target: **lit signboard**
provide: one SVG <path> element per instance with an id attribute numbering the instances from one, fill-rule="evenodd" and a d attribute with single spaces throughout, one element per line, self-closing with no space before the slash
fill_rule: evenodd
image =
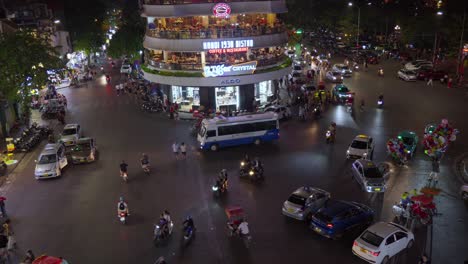
<path id="1" fill-rule="evenodd" d="M 229 17 L 231 13 L 231 7 L 226 3 L 218 3 L 212 8 L 213 14 L 216 18 L 229 18 Z"/>
<path id="2" fill-rule="evenodd" d="M 215 65 L 205 66 L 203 68 L 203 73 L 204 77 L 210 77 L 231 76 L 247 74 L 251 74 L 256 70 L 257 62 L 258 61 L 252 61 L 250 62 L 249 62 L 238 64 L 227 66 L 223 64 L 219 65 Z"/>
<path id="3" fill-rule="evenodd" d="M 219 54 L 230 53 L 243 52 L 247 52 L 248 50 L 248 48 L 246 47 L 244 48 L 238 48 L 220 49 L 212 49 L 208 50 L 208 53 L 211 54 Z"/>
<path id="4" fill-rule="evenodd" d="M 244 48 L 253 47 L 253 40 L 251 39 L 247 39 L 245 40 L 233 40 L 215 41 L 203 42 L 203 50 L 220 49 Z"/>

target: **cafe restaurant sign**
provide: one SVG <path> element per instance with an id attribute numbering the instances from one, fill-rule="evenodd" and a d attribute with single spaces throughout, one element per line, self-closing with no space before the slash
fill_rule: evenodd
<path id="1" fill-rule="evenodd" d="M 203 73 L 204 77 L 210 77 L 231 76 L 248 74 L 252 74 L 256 70 L 257 62 L 258 61 L 252 61 L 244 63 L 231 65 L 227 66 L 223 64 L 219 65 L 215 65 L 205 66 L 203 68 L 204 72 Z"/>
<path id="2" fill-rule="evenodd" d="M 229 18 L 229 17 L 231 13 L 231 7 L 226 3 L 218 3 L 212 8 L 213 14 L 216 18 Z"/>
<path id="3" fill-rule="evenodd" d="M 240 40 L 233 40 L 215 41 L 211 41 L 203 42 L 203 48 L 204 50 L 223 49 L 231 49 L 246 48 L 253 47 L 253 40 L 251 39 L 242 39 Z"/>

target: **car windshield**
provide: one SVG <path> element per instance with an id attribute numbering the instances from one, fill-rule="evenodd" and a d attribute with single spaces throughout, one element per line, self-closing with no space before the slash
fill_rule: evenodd
<path id="1" fill-rule="evenodd" d="M 368 178 L 382 178 L 382 174 L 381 173 L 377 167 L 372 167 L 365 169 L 365 177 Z"/>
<path id="2" fill-rule="evenodd" d="M 366 149 L 367 145 L 368 145 L 367 142 L 356 140 L 354 140 L 351 145 L 351 148 L 360 149 Z"/>
<path id="3" fill-rule="evenodd" d="M 413 138 L 409 137 L 402 137 L 402 140 L 405 145 L 413 145 L 414 141 Z"/>
<path id="4" fill-rule="evenodd" d="M 303 69 L 299 66 L 294 66 L 294 70 L 301 70 Z"/>
<path id="5" fill-rule="evenodd" d="M 338 91 L 341 93 L 348 93 L 349 91 L 349 89 L 347 87 L 343 86 L 342 86 L 338 88 Z"/>
<path id="6" fill-rule="evenodd" d="M 76 132 L 76 128 L 67 128 L 69 129 L 64 129 L 62 134 L 65 135 L 72 135 L 77 134 Z"/>
<path id="7" fill-rule="evenodd" d="M 296 204 L 302 206 L 304 206 L 306 201 L 306 198 L 302 197 L 298 195 L 293 194 L 289 197 L 288 201 L 291 203 Z"/>
<path id="8" fill-rule="evenodd" d="M 338 76 L 341 74 L 338 72 L 332 72 L 332 75 L 334 76 Z"/>
<path id="9" fill-rule="evenodd" d="M 338 68 L 342 70 L 348 70 L 348 67 L 346 66 L 339 66 Z"/>
<path id="10" fill-rule="evenodd" d="M 293 77 L 300 77 L 301 76 L 300 73 L 295 73 L 294 72 Z"/>
<path id="11" fill-rule="evenodd" d="M 361 239 L 370 244 L 374 246 L 379 247 L 382 242 L 384 238 L 381 237 L 371 232 L 366 230 L 361 237 Z"/>
<path id="12" fill-rule="evenodd" d="M 202 137 L 204 137 L 206 133 L 206 129 L 207 130 L 205 126 L 202 126 L 199 132 L 200 137 L 204 138 Z"/>
<path id="13" fill-rule="evenodd" d="M 55 163 L 56 161 L 56 155 L 54 154 L 50 154 L 46 155 L 42 155 L 39 160 L 38 163 L 39 164 L 46 164 Z"/>
<path id="14" fill-rule="evenodd" d="M 318 212 L 313 216 L 316 218 L 320 220 L 321 221 L 326 222 L 330 222 L 334 219 L 333 218 L 326 214 L 323 214 L 325 213 L 318 211 L 320 212 Z"/>
<path id="15" fill-rule="evenodd" d="M 77 151 L 90 150 L 91 148 L 91 144 L 88 142 L 82 142 L 84 143 L 79 143 L 75 146 L 74 150 Z"/>

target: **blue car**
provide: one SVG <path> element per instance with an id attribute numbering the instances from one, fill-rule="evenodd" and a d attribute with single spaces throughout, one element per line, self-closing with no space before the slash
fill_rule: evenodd
<path id="1" fill-rule="evenodd" d="M 329 200 L 317 213 L 313 215 L 310 226 L 312 230 L 321 235 L 333 239 L 341 237 L 349 230 L 356 228 L 360 228 L 365 229 L 373 222 L 374 212 L 372 209 L 365 205 L 355 202 L 350 202 L 338 200 Z"/>

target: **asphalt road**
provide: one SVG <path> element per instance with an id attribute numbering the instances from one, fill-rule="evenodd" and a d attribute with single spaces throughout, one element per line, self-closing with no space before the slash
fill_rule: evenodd
<path id="1" fill-rule="evenodd" d="M 448 89 L 438 84 L 427 88 L 424 82 L 406 83 L 397 79 L 394 74 L 399 66 L 393 62 L 384 62 L 385 78 L 377 77 L 376 68 L 371 66 L 368 72 L 358 72 L 344 82 L 357 94 L 357 103 L 363 98 L 366 103 L 364 112 L 357 111 L 355 117 L 351 117 L 342 106 L 330 106 L 319 121 L 300 122 L 295 120 L 284 121 L 281 126 L 281 138 L 277 143 L 258 146 L 246 146 L 224 149 L 214 153 L 197 151 L 197 141 L 188 134 L 190 122 L 169 120 L 166 115 L 143 113 L 130 95 L 117 96 L 113 88 L 119 77 L 116 69 L 113 75 L 112 86 L 106 85 L 104 77 L 81 87 L 59 90 L 68 97 L 67 123 L 81 123 L 85 135 L 95 137 L 101 154 L 98 161 L 93 164 L 67 167 L 62 178 L 37 182 L 32 175 L 39 148 L 24 159 L 0 191 L 8 198 L 7 209 L 11 218 L 20 250 L 31 249 L 37 254 L 44 253 L 63 257 L 73 263 L 153 263 L 158 256 L 165 256 L 170 263 L 288 263 L 310 261 L 317 263 L 364 263 L 351 253 L 352 240 L 359 234 L 352 234 L 335 241 L 318 236 L 303 223 L 282 216 L 281 207 L 284 200 L 299 186 L 309 185 L 328 190 L 334 198 L 365 203 L 376 211 L 376 220 L 392 220 L 390 208 L 404 191 L 423 186 L 425 177 L 430 172 L 430 163 L 420 147 L 414 159 L 405 167 L 392 167 L 388 192 L 381 196 L 365 194 L 350 176 L 350 162 L 345 159 L 346 147 L 357 134 L 365 133 L 374 136 L 376 144 L 374 161 L 383 162 L 387 160 L 385 141 L 404 129 L 415 130 L 422 141 L 423 127 L 430 122 L 439 122 L 441 118 L 448 118 L 462 133 L 442 161 L 441 171 L 444 202 L 439 205 L 440 216 L 436 217 L 434 228 L 442 237 L 433 236 L 434 250 L 447 263 L 458 263 L 467 258 L 468 246 L 462 241 L 467 233 L 467 210 L 456 196 L 459 185 L 451 169 L 453 160 L 467 149 L 468 140 L 463 133 L 468 130 L 466 96 L 462 91 Z M 253 239 L 252 247 L 247 250 L 239 239 L 227 237 L 225 209 L 229 205 L 240 205 L 245 209 Z M 265 165 L 265 183 L 258 185 L 239 180 L 237 172 L 240 159 L 244 153 L 260 157 Z M 169 210 L 175 223 L 175 231 L 166 245 L 155 247 L 152 243 L 153 225 L 164 208 Z M 426 228 L 415 229 L 416 246 L 393 259 L 393 263 L 415 263 L 426 244 Z M 224 199 L 214 199 L 210 189 L 217 172 L 226 167 L 230 176 L 229 192 Z M 187 215 L 193 216 L 197 228 L 196 237 L 188 247 L 181 247 L 181 223 Z M 131 215 L 126 226 L 120 224 L 116 216 L 116 205 L 121 194 L 128 200 Z M 171 145 L 175 141 L 189 144 L 187 160 L 176 160 L 172 154 Z M 331 121 L 337 122 L 338 127 L 336 144 L 325 145 L 324 133 Z M 149 154 L 153 171 L 146 176 L 137 163 L 142 152 Z M 129 165 L 129 183 L 123 183 L 118 172 L 118 165 L 123 158 Z M 386 97 L 384 110 L 376 109 L 377 97 L 382 91 Z"/>

